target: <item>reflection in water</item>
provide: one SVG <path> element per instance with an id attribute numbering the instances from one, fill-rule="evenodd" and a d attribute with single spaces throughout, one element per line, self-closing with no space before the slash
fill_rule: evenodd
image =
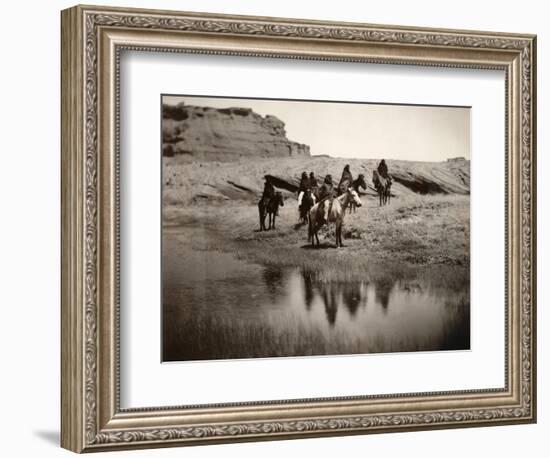
<path id="1" fill-rule="evenodd" d="M 311 310 L 312 305 L 314 297 L 314 291 L 313 282 L 311 277 L 312 276 L 307 274 L 303 273 L 304 289 L 304 301 L 307 311 Z"/>
<path id="2" fill-rule="evenodd" d="M 394 285 L 389 279 L 380 279 L 375 282 L 375 301 L 381 305 L 384 312 L 387 313 L 390 299 L 390 294 Z"/>
<path id="3" fill-rule="evenodd" d="M 264 267 L 262 270 L 262 277 L 265 283 L 266 289 L 270 296 L 271 300 L 275 300 L 280 293 L 283 283 L 283 272 L 281 269 L 269 267 Z"/>
<path id="4" fill-rule="evenodd" d="M 181 237 L 166 237 L 163 241 L 163 358 L 167 361 L 202 359 L 233 358 L 433 350 L 468 349 L 470 345 L 470 303 L 468 282 L 458 288 L 452 281 L 454 272 L 449 270 L 448 288 L 444 280 L 434 285 L 429 278 L 414 278 L 406 281 L 391 279 L 390 274 L 353 282 L 329 282 L 317 280 L 315 273 L 293 268 L 264 267 L 239 260 L 230 253 L 195 251 Z"/>
<path id="5" fill-rule="evenodd" d="M 336 320 L 336 316 L 338 309 L 337 293 L 337 289 L 335 285 L 330 283 L 324 285 L 322 289 L 321 289 L 325 307 L 325 311 L 329 325 L 334 326 Z"/>
<path id="6" fill-rule="evenodd" d="M 367 292 L 363 285 L 359 283 L 353 283 L 347 287 L 349 288 L 344 288 L 343 294 L 343 298 L 344 304 L 347 308 L 352 316 L 355 316 L 358 308 L 362 303 L 365 304 L 367 300 L 366 296 Z M 364 293 L 362 290 L 364 289 Z M 363 299 L 363 295 L 365 296 Z"/>
<path id="7" fill-rule="evenodd" d="M 351 317 L 355 316 L 360 305 L 366 305 L 367 301 L 367 286 L 362 282 L 349 282 L 345 283 L 339 282 L 314 282 L 312 274 L 302 271 L 301 274 L 303 282 L 304 301 L 307 311 L 311 310 L 313 301 L 317 296 L 321 299 L 323 303 L 328 324 L 332 326 L 336 323 L 337 313 L 340 306 L 345 306 Z"/>

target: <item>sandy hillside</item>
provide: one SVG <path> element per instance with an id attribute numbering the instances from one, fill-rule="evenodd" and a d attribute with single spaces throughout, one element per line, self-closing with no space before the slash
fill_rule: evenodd
<path id="1" fill-rule="evenodd" d="M 195 161 L 190 163 L 180 157 L 163 157 L 163 194 L 165 206 L 199 203 L 214 203 L 232 200 L 256 201 L 261 194 L 265 175 L 270 175 L 277 188 L 286 191 L 287 195 L 295 193 L 298 187 L 300 176 L 303 171 L 313 171 L 320 182 L 327 173 L 332 174 L 334 181 L 338 183 L 344 166 L 350 164 L 354 178 L 360 173 L 364 174 L 369 187 L 366 193 L 374 196 L 375 192 L 372 186 L 372 173 L 378 164 L 378 160 L 349 159 L 333 158 L 322 156 L 307 157 L 259 159 L 230 162 L 206 161 Z M 429 162 L 397 161 L 387 160 L 389 170 L 395 181 L 392 192 L 395 197 L 415 195 L 446 195 L 450 194 L 469 195 L 470 189 L 470 162 L 465 160 L 433 163 Z"/>

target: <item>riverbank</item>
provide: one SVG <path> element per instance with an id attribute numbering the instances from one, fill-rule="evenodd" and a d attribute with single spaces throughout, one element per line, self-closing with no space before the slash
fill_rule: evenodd
<path id="1" fill-rule="evenodd" d="M 334 226 L 323 228 L 320 233 L 321 248 L 310 248 L 307 239 L 307 226 L 297 224 L 298 217 L 297 204 L 294 199 L 288 197 L 280 211 L 275 230 L 260 233 L 257 206 L 241 201 L 228 202 L 224 204 L 195 205 L 186 207 L 166 206 L 162 212 L 165 228 L 181 226 L 205 227 L 216 232 L 218 236 L 205 242 L 198 237 L 192 243 L 202 245 L 200 249 L 233 252 L 240 258 L 259 264 L 283 267 L 296 267 L 309 273 L 318 281 L 355 281 L 374 277 L 400 279 L 420 274 L 431 277 L 431 283 L 456 283 L 459 288 L 469 285 L 469 196 L 451 195 L 422 196 L 418 195 L 394 199 L 389 206 L 379 207 L 376 199 L 363 197 L 364 205 L 353 214 L 347 214 L 343 228 L 344 248 L 334 249 Z"/>

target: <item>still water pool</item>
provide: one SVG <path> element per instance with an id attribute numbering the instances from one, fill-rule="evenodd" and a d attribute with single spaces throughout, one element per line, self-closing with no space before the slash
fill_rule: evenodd
<path id="1" fill-rule="evenodd" d="M 257 265 L 238 259 L 231 253 L 193 247 L 189 231 L 181 230 L 165 231 L 163 238 L 163 361 L 175 361 L 262 357 L 446 350 L 470 349 L 470 306 L 469 289 L 446 288 L 440 284 L 434 286 L 427 278 L 421 277 L 406 281 L 384 277 L 383 280 L 366 278 L 356 282 L 318 282 L 312 274 L 296 268 L 283 268 Z"/>

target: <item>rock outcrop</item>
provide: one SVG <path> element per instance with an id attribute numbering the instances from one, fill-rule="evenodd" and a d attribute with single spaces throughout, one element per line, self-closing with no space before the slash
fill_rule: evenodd
<path id="1" fill-rule="evenodd" d="M 181 103 L 177 105 L 163 105 L 162 120 L 162 148 L 164 157 L 180 156 L 187 157 L 191 160 L 206 161 L 232 161 L 249 158 L 310 157 L 309 146 L 291 141 L 286 137 L 285 124 L 275 116 L 262 116 L 247 108 L 234 108 L 220 109 L 187 105 Z"/>

